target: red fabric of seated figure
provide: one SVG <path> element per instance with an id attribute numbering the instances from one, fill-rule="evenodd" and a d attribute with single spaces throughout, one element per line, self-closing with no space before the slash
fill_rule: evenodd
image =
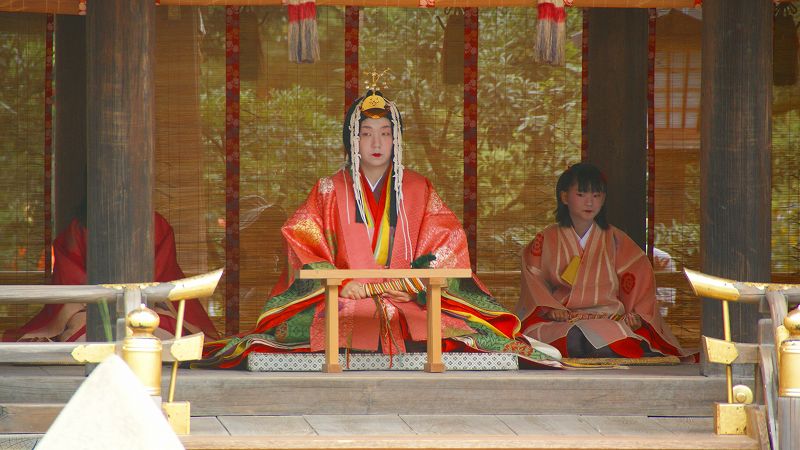
<path id="1" fill-rule="evenodd" d="M 3 336 L 3 342 L 11 342 L 21 340 L 47 340 L 68 342 L 85 340 L 86 313 L 85 304 L 49 304 L 44 306 L 40 312 L 19 329 L 6 331 Z M 53 274 L 53 285 L 86 285 L 87 228 L 74 218 L 69 225 L 53 242 L 54 261 Z M 172 228 L 164 217 L 155 212 L 154 217 L 155 254 L 154 267 L 154 281 L 165 282 L 180 279 L 186 277 L 177 262 L 174 233 Z M 217 338 L 218 334 L 208 315 L 197 299 L 186 300 L 183 335 L 201 332 L 211 338 Z M 178 302 L 165 302 L 154 307 L 160 318 L 159 330 L 155 333 L 163 338 L 171 337 L 175 331 Z"/>

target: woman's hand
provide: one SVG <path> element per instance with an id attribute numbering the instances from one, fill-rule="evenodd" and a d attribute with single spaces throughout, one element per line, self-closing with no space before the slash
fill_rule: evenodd
<path id="1" fill-rule="evenodd" d="M 636 330 L 642 326 L 642 319 L 638 314 L 634 313 L 628 313 L 624 316 L 623 320 L 632 330 Z"/>
<path id="2" fill-rule="evenodd" d="M 367 298 L 366 290 L 363 283 L 356 281 L 352 281 L 345 285 L 342 289 L 340 293 L 341 297 L 353 299 L 360 299 Z"/>
<path id="3" fill-rule="evenodd" d="M 570 313 L 568 310 L 558 309 L 552 309 L 545 314 L 545 318 L 552 321 L 559 322 L 565 322 L 569 321 L 570 317 Z"/>
<path id="4" fill-rule="evenodd" d="M 410 293 L 403 291 L 389 290 L 385 292 L 395 300 L 403 302 L 406 302 L 414 300 L 414 295 Z"/>

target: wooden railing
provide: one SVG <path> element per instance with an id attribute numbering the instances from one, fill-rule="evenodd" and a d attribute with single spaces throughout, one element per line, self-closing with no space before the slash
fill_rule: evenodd
<path id="1" fill-rule="evenodd" d="M 766 444 L 773 449 L 792 450 L 800 448 L 800 363 L 800 308 L 788 313 L 790 305 L 800 304 L 800 284 L 756 283 L 735 281 L 707 275 L 689 270 L 685 270 L 689 282 L 697 296 L 719 300 L 723 303 L 724 340 L 704 337 L 704 348 L 708 361 L 726 365 L 727 390 L 727 403 L 717 403 L 715 414 L 715 429 L 718 434 L 734 434 L 754 425 L 752 415 L 758 415 L 757 410 L 748 410 L 745 404 L 750 403 L 753 397 L 745 386 L 732 386 L 731 364 L 756 364 L 758 368 L 756 383 L 764 402 L 769 440 Z M 770 317 L 759 321 L 759 344 L 736 343 L 731 341 L 730 324 L 727 304 L 732 301 L 742 303 L 756 303 L 768 308 Z"/>
<path id="2" fill-rule="evenodd" d="M 441 338 L 441 289 L 445 284 L 447 278 L 470 278 L 472 274 L 470 269 L 396 269 L 344 270 L 334 269 L 330 270 L 300 270 L 298 275 L 299 279 L 314 279 L 323 280 L 325 287 L 325 361 L 322 372 L 341 372 L 341 368 L 338 358 L 339 340 L 338 321 L 338 290 L 344 279 L 407 278 L 419 278 L 428 285 L 426 306 L 427 314 L 427 362 L 425 366 L 425 372 L 443 372 L 445 367 L 442 361 Z"/>

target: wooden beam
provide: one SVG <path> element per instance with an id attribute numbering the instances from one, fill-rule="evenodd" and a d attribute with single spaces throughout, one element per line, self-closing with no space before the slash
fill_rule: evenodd
<path id="1" fill-rule="evenodd" d="M 78 5 L 78 0 L 0 0 L 0 11 L 13 12 L 44 13 L 53 13 L 61 15 L 75 15 L 79 14 Z M 692 8 L 695 0 L 574 0 L 572 7 L 577 8 L 597 7 L 602 8 Z M 282 0 L 161 0 L 161 6 L 283 6 Z M 528 0 L 440 0 L 435 3 L 435 8 L 466 7 L 533 7 L 537 4 Z M 317 0 L 317 6 L 348 6 L 420 8 L 419 0 Z M 86 8 L 91 11 L 92 5 L 89 1 Z"/>
<path id="2" fill-rule="evenodd" d="M 772 2 L 768 0 L 706 0 L 703 4 L 702 39 L 701 162 L 701 270 L 708 274 L 737 280 L 770 281 L 771 227 L 771 116 L 772 80 Z M 732 339 L 738 342 L 755 342 L 757 333 L 758 305 L 730 304 Z M 703 303 L 702 335 L 721 338 L 724 330 L 720 302 L 705 299 Z"/>
<path id="3" fill-rule="evenodd" d="M 693 449 L 758 450 L 757 443 L 747 436 L 717 436 L 710 434 L 671 434 L 665 430 L 664 434 L 631 436 L 561 436 L 545 435 L 509 436 L 460 434 L 456 435 L 430 436 L 413 435 L 405 436 L 370 436 L 366 435 L 281 437 L 271 436 L 180 436 L 181 441 L 187 450 L 245 450 L 299 450 L 331 449 L 342 450 L 397 449 L 417 450 L 446 448 L 463 450 L 472 449 L 516 449 L 523 450 L 548 449 L 553 450 L 582 449 L 586 450 L 625 449 L 682 450 Z"/>
<path id="4" fill-rule="evenodd" d="M 65 404 L 13 404 L 5 403 L 0 405 L 0 433 L 45 433 L 63 408 Z"/>
<path id="5" fill-rule="evenodd" d="M 625 232 L 644 250 L 646 238 L 646 184 L 647 162 L 646 139 L 648 38 L 648 11 L 640 9 L 593 9 L 586 12 L 589 16 L 588 45 L 588 69 L 590 80 L 587 95 L 587 128 L 586 133 L 588 142 L 587 161 L 596 165 L 605 173 L 608 181 L 608 196 L 606 205 L 609 222 Z"/>
<path id="6" fill-rule="evenodd" d="M 92 3 L 87 16 L 88 78 L 88 152 L 87 156 L 88 192 L 87 220 L 88 234 L 87 276 L 89 284 L 124 282 L 132 280 L 153 280 L 154 242 L 152 196 L 154 129 L 154 91 L 153 68 L 155 37 L 154 3 L 150 0 L 105 0 Z M 98 308 L 90 306 L 87 311 L 87 341 L 105 339 Z"/>

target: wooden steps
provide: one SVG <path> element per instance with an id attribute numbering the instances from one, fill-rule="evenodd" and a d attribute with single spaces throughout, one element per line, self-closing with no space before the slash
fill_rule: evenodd
<path id="1" fill-rule="evenodd" d="M 493 414 L 577 414 L 697 417 L 711 415 L 713 402 L 726 399 L 724 378 L 700 376 L 697 364 L 665 367 L 633 367 L 627 370 L 479 372 L 448 372 L 440 374 L 417 372 L 348 372 L 337 374 L 309 373 L 258 373 L 218 370 L 180 370 L 175 399 L 191 401 L 193 415 L 204 416 L 237 415 L 366 414 L 483 414 L 490 408 Z M 0 365 L 0 404 L 48 403 L 64 404 L 84 379 L 82 367 L 70 366 L 18 367 Z M 164 388 L 168 380 L 164 374 Z"/>
<path id="2" fill-rule="evenodd" d="M 463 449 L 759 449 L 757 441 L 744 436 L 715 436 L 712 431 L 713 402 L 725 399 L 725 379 L 702 377 L 696 364 L 666 367 L 636 367 L 625 370 L 473 372 L 451 372 L 431 374 L 421 372 L 265 373 L 212 370 L 180 370 L 175 400 L 191 402 L 192 435 L 181 438 L 188 449 Z M 43 433 L 83 380 L 83 366 L 0 366 L 0 435 L 0 448 L 33 448 L 38 435 L 21 433 Z"/>

